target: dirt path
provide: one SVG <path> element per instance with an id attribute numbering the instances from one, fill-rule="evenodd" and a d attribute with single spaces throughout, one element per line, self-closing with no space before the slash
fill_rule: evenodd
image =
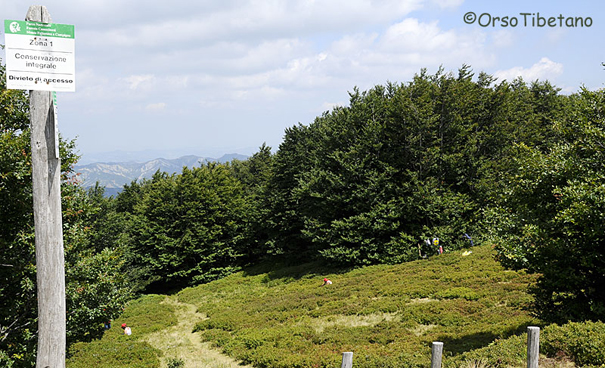
<path id="1" fill-rule="evenodd" d="M 162 366 L 168 368 L 168 363 L 172 360 L 181 360 L 184 364 L 183 368 L 232 368 L 253 367 L 239 365 L 238 362 L 214 349 L 213 349 L 209 343 L 202 342 L 199 333 L 192 333 L 193 328 L 196 323 L 205 318 L 204 315 L 197 313 L 197 309 L 194 305 L 178 302 L 176 297 L 169 296 L 162 302 L 173 306 L 178 320 L 178 324 L 148 336 L 146 339 L 153 347 L 163 351 Z"/>

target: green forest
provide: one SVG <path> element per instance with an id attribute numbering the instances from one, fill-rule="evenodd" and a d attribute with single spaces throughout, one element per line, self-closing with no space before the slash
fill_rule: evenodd
<path id="1" fill-rule="evenodd" d="M 68 344 L 101 338 L 106 321 L 119 319 L 127 303 L 143 294 L 168 293 L 222 279 L 250 267 L 269 264 L 295 265 L 313 262 L 326 269 L 349 271 L 375 265 L 394 265 L 438 256 L 438 248 L 424 241 L 436 238 L 446 254 L 475 246 L 491 246 L 501 267 L 533 274 L 531 314 L 546 324 L 599 321 L 605 317 L 605 150 L 605 90 L 591 91 L 583 88 L 568 96 L 547 81 L 501 81 L 464 65 L 456 72 L 420 70 L 410 82 L 380 84 L 364 92 L 353 87 L 348 106 L 336 107 L 307 124 L 291 125 L 277 149 L 263 145 L 249 159 L 222 164 L 209 163 L 171 175 L 158 171 L 151 179 L 131 182 L 115 197 L 105 197 L 103 187 L 82 188 L 72 166 L 78 161 L 77 141 L 61 139 L 63 233 L 65 246 Z M 0 65 L 0 366 L 33 368 L 35 359 L 37 309 L 28 95 L 23 91 L 5 89 L 4 67 Z"/>

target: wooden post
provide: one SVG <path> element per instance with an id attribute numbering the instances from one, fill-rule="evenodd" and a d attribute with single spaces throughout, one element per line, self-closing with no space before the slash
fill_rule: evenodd
<path id="1" fill-rule="evenodd" d="M 352 368 L 353 362 L 353 352 L 344 352 L 343 354 L 341 368 Z"/>
<path id="2" fill-rule="evenodd" d="M 30 91 L 30 113 L 31 135 L 33 193 L 38 299 L 38 344 L 36 368 L 65 368 L 66 328 L 65 276 L 62 224 L 60 179 L 61 167 L 57 144 L 58 144 L 52 93 L 45 91 Z M 25 20 L 47 23 L 53 22 L 45 6 L 30 6 Z"/>
<path id="3" fill-rule="evenodd" d="M 432 345 L 432 353 L 431 364 L 431 368 L 441 368 L 442 361 L 443 343 L 444 342 L 433 342 Z"/>
<path id="4" fill-rule="evenodd" d="M 539 360 L 539 342 L 540 328 L 531 326 L 528 329 L 527 352 L 527 368 L 538 368 Z"/>

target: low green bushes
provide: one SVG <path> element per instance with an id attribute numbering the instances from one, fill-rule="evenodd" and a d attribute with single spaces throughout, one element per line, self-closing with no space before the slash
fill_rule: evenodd
<path id="1" fill-rule="evenodd" d="M 511 336 L 505 339 L 496 339 L 486 346 L 478 349 L 472 350 L 450 359 L 444 359 L 444 364 L 445 368 L 473 367 L 497 368 L 520 367 L 527 367 L 527 334 L 520 334 Z M 448 349 L 448 345 L 444 345 L 444 351 Z"/>
<path id="2" fill-rule="evenodd" d="M 354 351 L 354 366 L 367 368 L 424 367 L 430 365 L 431 343 L 438 340 L 444 343 L 443 368 L 496 368 L 525 367 L 527 358 L 527 325 L 541 326 L 541 321 L 534 319 L 525 308 L 532 299 L 527 293 L 527 286 L 536 280 L 534 276 L 519 272 L 504 271 L 493 259 L 493 251 L 488 247 L 475 247 L 469 256 L 454 252 L 430 259 L 392 266 L 373 266 L 347 271 L 325 274 L 335 283 L 320 288 L 324 275 L 308 264 L 308 274 L 300 274 L 301 266 L 296 266 L 290 274 L 286 268 L 270 274 L 265 272 L 249 273 L 241 272 L 208 284 L 182 290 L 177 296 L 179 301 L 196 305 L 199 313 L 208 317 L 198 321 L 196 328 L 201 338 L 235 359 L 258 368 L 331 368 L 340 366 L 343 352 Z M 123 315 L 101 340 L 74 346 L 67 368 L 87 368 L 108 367 L 117 368 L 160 367 L 162 352 L 152 348 L 140 338 L 177 323 L 173 308 L 162 302 L 165 296 L 149 295 L 131 303 Z M 541 333 L 541 367 L 572 367 L 572 360 L 579 367 L 596 367 L 605 364 L 605 324 L 586 322 L 544 327 Z M 133 336 L 123 336 L 119 325 L 124 322 L 133 327 Z M 179 361 L 167 360 L 168 364 L 178 367 Z"/>
<path id="3" fill-rule="evenodd" d="M 127 368 L 160 368 L 159 356 L 162 353 L 152 347 L 148 343 L 136 341 L 130 337 L 123 336 L 122 339 L 109 341 L 104 339 L 95 341 L 88 343 L 75 343 L 71 350 L 72 355 L 68 360 L 66 364 L 68 368 L 76 368 L 107 367 L 118 368 L 122 367 Z"/>
<path id="4" fill-rule="evenodd" d="M 541 348 L 543 352 L 552 357 L 569 358 L 581 367 L 587 367 L 591 366 L 596 367 L 605 365 L 605 324 L 601 322 L 571 322 L 562 326 L 554 325 L 547 326 L 544 330 L 541 339 Z"/>
<path id="5" fill-rule="evenodd" d="M 147 295 L 129 303 L 120 319 L 113 321 L 111 329 L 107 330 L 101 339 L 86 343 L 77 343 L 72 346 L 69 352 L 69 357 L 66 363 L 67 368 L 159 368 L 162 352 L 152 347 L 146 342 L 141 341 L 141 337 L 178 323 L 172 307 L 161 302 L 166 298 L 160 295 Z M 132 335 L 126 336 L 120 326 L 123 322 L 132 328 Z"/>
<path id="6" fill-rule="evenodd" d="M 256 367 L 339 367 L 342 352 L 354 351 L 355 365 L 362 367 L 417 367 L 430 365 L 430 346 L 433 341 L 445 341 L 446 357 L 450 360 L 524 332 L 527 326 L 537 323 L 523 307 L 531 300 L 526 291 L 536 276 L 506 271 L 494 261 L 491 247 L 474 247 L 471 254 L 463 256 L 461 252 L 453 252 L 423 260 L 389 266 L 385 265 L 369 266 L 342 272 L 335 270 L 323 276 L 312 265 L 296 266 L 290 274 L 285 268 L 279 274 L 258 272 L 253 274 L 241 272 L 209 284 L 183 290 L 178 296 L 180 301 L 194 304 L 209 318 L 198 323 L 196 329 L 205 341 L 210 341 L 228 355 Z M 320 288 L 323 277 L 329 277 L 334 283 Z M 301 268 L 308 270 L 306 275 L 300 273 Z M 515 357 L 505 360 L 513 362 Z"/>

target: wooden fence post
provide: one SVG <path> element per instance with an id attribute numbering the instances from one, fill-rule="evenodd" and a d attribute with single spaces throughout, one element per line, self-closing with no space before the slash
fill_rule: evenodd
<path id="1" fill-rule="evenodd" d="M 352 368 L 353 362 L 353 352 L 344 352 L 343 354 L 341 368 Z"/>
<path id="2" fill-rule="evenodd" d="M 527 368 L 538 368 L 539 358 L 539 344 L 540 328 L 531 326 L 528 329 L 527 352 Z"/>
<path id="3" fill-rule="evenodd" d="M 442 358 L 443 346 L 443 342 L 433 342 L 432 345 L 432 353 L 431 364 L 431 368 L 441 368 Z"/>
<path id="4" fill-rule="evenodd" d="M 30 91 L 30 112 L 33 194 L 36 256 L 38 312 L 38 344 L 36 368 L 65 368 L 66 332 L 66 312 L 64 254 L 62 225 L 60 177 L 61 173 L 61 164 L 58 155 L 57 138 L 52 93 L 45 91 Z M 29 6 L 25 20 L 46 23 L 52 23 L 51 17 L 45 6 Z"/>

